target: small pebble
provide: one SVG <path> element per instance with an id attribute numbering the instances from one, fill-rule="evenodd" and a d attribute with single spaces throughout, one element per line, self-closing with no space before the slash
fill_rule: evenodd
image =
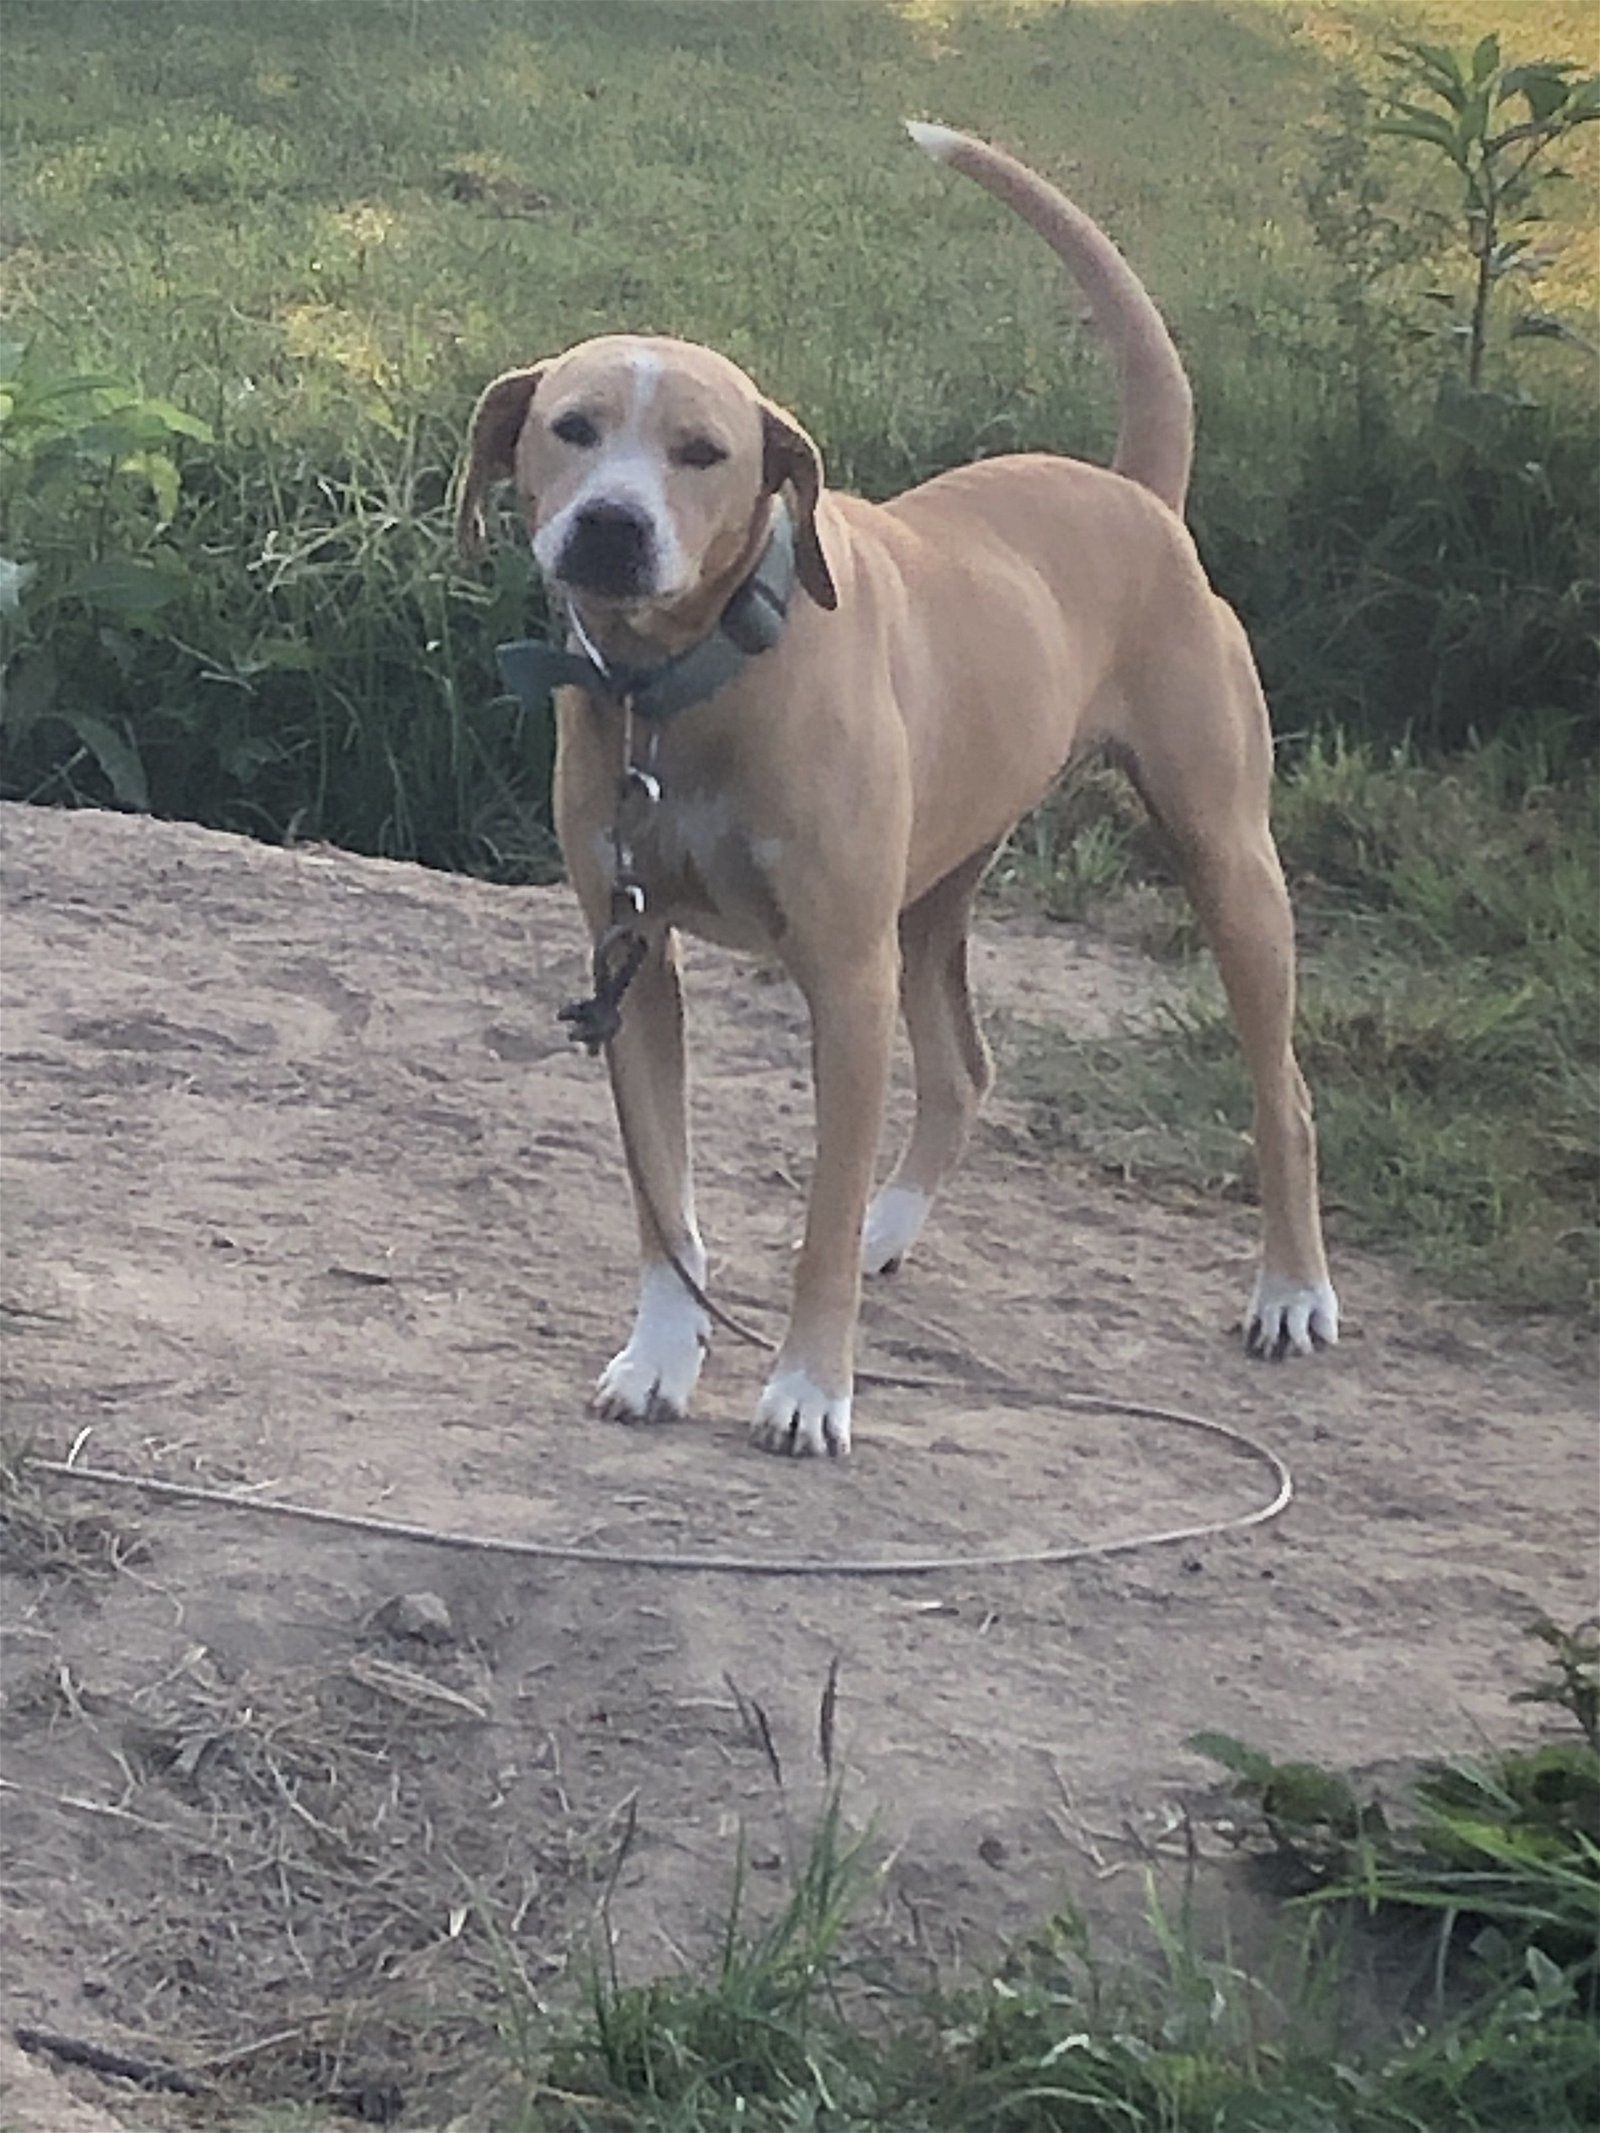
<path id="1" fill-rule="evenodd" d="M 391 1634 L 436 1646 L 453 1642 L 456 1634 L 447 1604 L 435 1593 L 423 1591 L 394 1596 L 379 1609 L 374 1618 L 376 1626 Z"/>

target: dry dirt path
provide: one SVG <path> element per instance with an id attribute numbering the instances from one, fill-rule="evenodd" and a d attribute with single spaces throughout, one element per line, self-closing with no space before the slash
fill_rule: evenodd
<path id="1" fill-rule="evenodd" d="M 452 1554 L 214 1512 L 49 1497 L 137 1536 L 136 1559 L 109 1578 L 4 1576 L 8 1676 L 5 1836 L 10 2017 L 202 2055 L 250 2047 L 255 2092 L 359 2095 L 386 2020 L 454 2007 L 487 1966 L 478 1912 L 493 1911 L 536 1985 L 555 1976 L 631 1812 L 637 1825 L 615 1900 L 629 1970 L 668 1966 L 720 1916 L 738 1821 L 776 1884 L 785 1813 L 723 1677 L 764 1708 L 800 1828 L 817 1794 L 817 1700 L 836 1655 L 847 1804 L 899 1847 L 881 1925 L 938 1960 L 978 1954 L 1070 1893 L 1094 1911 L 1137 1896 L 1136 1874 L 1100 1876 L 1222 1793 L 1184 1736 L 1214 1726 L 1288 1754 L 1367 1766 L 1507 1735 L 1529 1617 L 1593 1605 L 1593 1382 L 1549 1340 L 1431 1300 L 1376 1261 L 1340 1254 L 1352 1338 L 1315 1366 L 1250 1366 L 1229 1333 L 1247 1288 L 1251 1233 L 1242 1213 L 1165 1205 L 1038 1154 L 1004 1088 L 919 1257 L 868 1303 L 868 1363 L 957 1380 L 966 1392 L 863 1394 L 850 1463 L 785 1465 L 745 1444 L 760 1363 L 721 1339 L 689 1426 L 631 1433 L 588 1420 L 584 1395 L 629 1316 L 633 1238 L 602 1072 L 562 1041 L 553 1010 L 583 985 L 579 927 L 563 892 L 513 891 L 321 850 L 283 851 L 142 818 L 3 809 L 7 1437 L 116 1464 L 460 1529 L 631 1546 L 860 1554 L 1026 1546 L 1196 1518 L 1254 1498 L 1254 1472 L 1155 1426 L 1005 1407 L 973 1358 L 1203 1412 L 1259 1433 L 1293 1462 L 1301 1493 L 1286 1518 L 1257 1534 L 1073 1568 L 857 1585 L 612 1572 Z M 788 987 L 705 950 L 690 970 L 701 1209 L 723 1298 L 759 1310 L 781 1294 L 809 1153 L 803 1017 Z M 985 1000 L 1032 1019 L 1104 1030 L 1144 1008 L 1149 971 L 1077 931 L 989 923 L 977 965 Z M 426 1588 L 446 1603 L 435 1643 L 373 1619 L 385 1599 Z M 375 2008 L 329 2041 L 329 2008 Z"/>

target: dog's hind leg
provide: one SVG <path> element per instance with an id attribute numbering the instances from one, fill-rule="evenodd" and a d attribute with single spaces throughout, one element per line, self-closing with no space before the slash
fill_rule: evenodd
<path id="1" fill-rule="evenodd" d="M 1278 854 L 1264 819 L 1235 847 L 1208 845 L 1191 851 L 1186 869 L 1189 887 L 1210 940 L 1255 1088 L 1254 1133 L 1263 1227 L 1262 1258 L 1246 1321 L 1246 1343 L 1252 1351 L 1277 1357 L 1291 1349 L 1304 1354 L 1337 1340 L 1338 1303 L 1328 1277 L 1320 1220 L 1316 1140 L 1311 1098 L 1292 1047 L 1295 983 L 1293 922 Z"/>
<path id="2" fill-rule="evenodd" d="M 1296 978 L 1293 916 L 1270 822 L 1271 738 L 1266 709 L 1244 634 L 1232 612 L 1216 602 L 1216 657 L 1190 667 L 1188 689 L 1165 698 L 1130 766 L 1149 807 L 1172 839 L 1175 856 L 1211 945 L 1255 1088 L 1254 1134 L 1263 1225 L 1262 1260 L 1245 1325 L 1249 1350 L 1274 1357 L 1335 1342 L 1340 1315 L 1325 1260 L 1319 1205 L 1316 1140 L 1311 1099 L 1292 1047 Z"/>
<path id="3" fill-rule="evenodd" d="M 919 1236 L 937 1190 L 960 1156 L 992 1079 L 992 1062 L 969 992 L 968 937 L 974 896 L 996 848 L 990 844 L 957 867 L 904 912 L 900 921 L 902 1007 L 913 1054 L 915 1112 L 911 1138 L 892 1176 L 871 1202 L 863 1232 L 862 1267 L 868 1275 L 893 1271 Z"/>
<path id="4" fill-rule="evenodd" d="M 600 1377 L 595 1396 L 596 1411 L 611 1419 L 630 1422 L 681 1419 L 697 1383 L 711 1332 L 706 1315 L 690 1294 L 668 1256 L 675 1257 L 703 1285 L 707 1261 L 695 1219 L 687 1123 L 682 990 L 676 937 L 669 928 L 655 939 L 624 1001 L 620 1030 L 607 1051 L 613 1094 L 636 1207 L 642 1253 L 639 1299 L 631 1337 Z"/>

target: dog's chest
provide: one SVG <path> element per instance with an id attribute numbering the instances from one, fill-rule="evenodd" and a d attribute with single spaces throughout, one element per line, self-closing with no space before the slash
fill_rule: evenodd
<path id="1" fill-rule="evenodd" d="M 733 948 L 760 950 L 775 946 L 787 928 L 772 877 L 780 852 L 777 840 L 752 836 L 741 821 L 728 793 L 716 790 L 672 791 L 668 785 L 632 835 L 634 870 L 644 885 L 648 909 L 659 919 Z M 615 871 L 610 833 L 603 838 L 603 855 L 608 875 Z"/>

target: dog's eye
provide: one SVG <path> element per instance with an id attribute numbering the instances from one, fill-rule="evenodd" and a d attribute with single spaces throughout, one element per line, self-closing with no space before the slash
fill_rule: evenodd
<path id="1" fill-rule="evenodd" d="M 706 469 L 725 461 L 729 455 L 726 449 L 709 437 L 700 436 L 688 439 L 673 451 L 672 456 L 676 464 L 695 469 Z"/>
<path id="2" fill-rule="evenodd" d="M 558 417 L 551 426 L 553 435 L 565 443 L 581 448 L 591 448 L 599 442 L 599 432 L 592 420 L 581 413 L 571 412 Z"/>

